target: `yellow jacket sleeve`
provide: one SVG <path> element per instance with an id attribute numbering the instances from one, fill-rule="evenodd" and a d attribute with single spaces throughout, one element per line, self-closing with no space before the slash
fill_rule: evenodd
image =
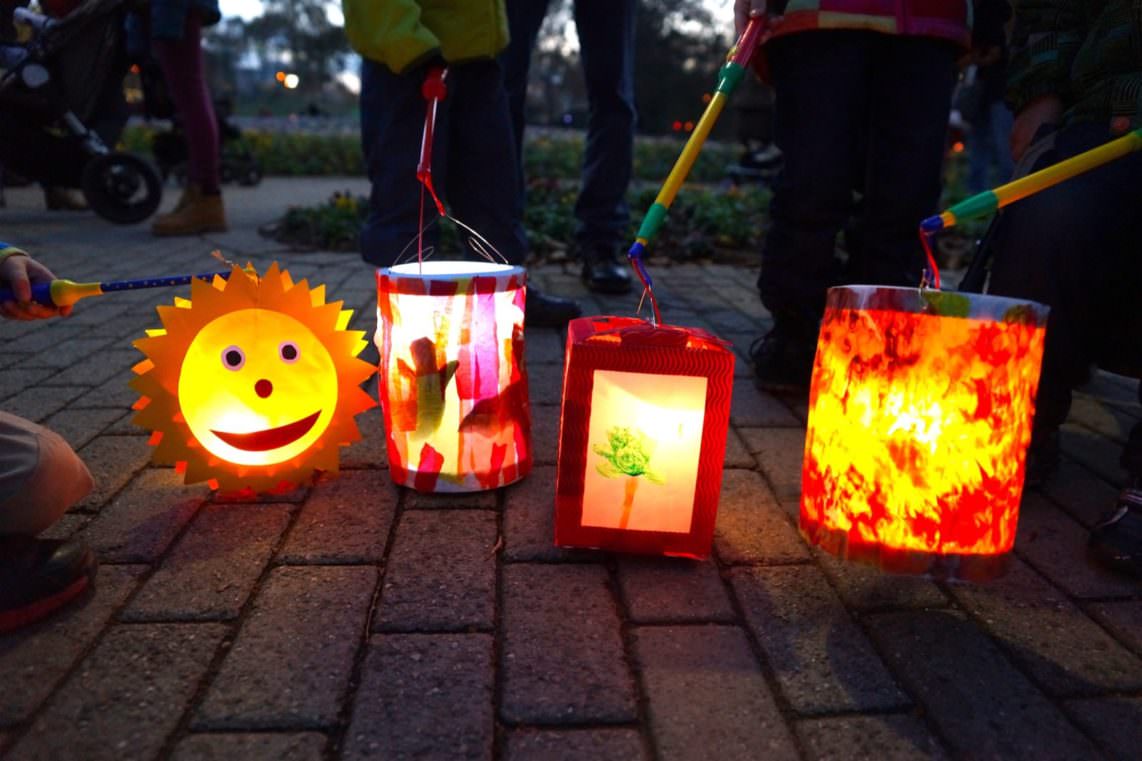
<path id="1" fill-rule="evenodd" d="M 420 3 L 415 0 L 342 0 L 346 33 L 352 47 L 363 56 L 384 64 L 398 74 L 439 53 L 441 42 L 432 31 L 422 23 Z"/>

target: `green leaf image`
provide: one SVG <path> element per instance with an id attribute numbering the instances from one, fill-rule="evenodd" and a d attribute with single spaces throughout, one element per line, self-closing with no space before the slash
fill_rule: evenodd
<path id="1" fill-rule="evenodd" d="M 595 444 L 592 451 L 605 459 L 605 463 L 599 463 L 596 467 L 597 472 L 604 477 L 611 478 L 622 476 L 635 477 L 641 476 L 656 484 L 663 484 L 665 479 L 650 470 L 650 462 L 653 443 L 646 435 L 636 429 L 624 427 L 613 427 L 607 433 L 607 445 Z"/>

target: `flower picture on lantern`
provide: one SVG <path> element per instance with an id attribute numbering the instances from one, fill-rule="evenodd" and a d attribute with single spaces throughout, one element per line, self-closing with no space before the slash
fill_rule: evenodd
<path id="1" fill-rule="evenodd" d="M 523 478 L 531 468 L 530 423 L 524 349 L 525 270 L 519 266 L 469 261 L 425 261 L 378 269 L 378 324 L 376 341 L 380 355 L 379 384 L 385 423 L 390 470 L 394 481 L 423 492 L 475 491 L 496 488 Z"/>
<path id="2" fill-rule="evenodd" d="M 699 329 L 654 326 L 635 318 L 595 317 L 572 320 L 568 329 L 556 493 L 556 545 L 601 548 L 624 551 L 702 557 L 709 554 L 720 487 L 732 387 L 733 355 L 721 341 Z"/>
<path id="3" fill-rule="evenodd" d="M 1048 308 L 1037 303 L 997 297 L 905 288 L 851 286 L 830 289 L 812 374 L 799 525 L 808 540 L 837 555 L 870 562 L 890 571 L 984 580 L 1001 573 L 1014 542 L 1044 343 Z"/>
<path id="4" fill-rule="evenodd" d="M 352 313 L 341 309 L 341 302 L 325 303 L 324 286 L 310 289 L 305 281 L 296 283 L 275 262 L 261 277 L 251 270 L 233 267 L 227 278 L 216 276 L 211 282 L 192 280 L 190 300 L 177 298 L 174 305 L 157 308 L 163 327 L 149 331 L 134 345 L 148 357 L 136 365 L 132 387 L 141 393 L 134 422 L 152 431 L 155 463 L 174 465 L 188 483 L 210 480 L 212 487 L 227 490 L 271 491 L 299 484 L 316 470 L 337 471 L 340 448 L 361 438 L 353 417 L 376 404 L 359 386 L 373 374 L 375 368 L 356 357 L 365 346 L 364 332 L 345 330 Z"/>

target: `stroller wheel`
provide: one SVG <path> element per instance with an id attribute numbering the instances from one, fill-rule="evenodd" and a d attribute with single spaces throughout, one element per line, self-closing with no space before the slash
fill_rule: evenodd
<path id="1" fill-rule="evenodd" d="M 149 162 L 131 154 L 116 152 L 97 156 L 88 161 L 84 169 L 81 186 L 88 204 L 99 216 L 118 224 L 133 224 L 144 220 L 155 212 L 161 201 L 162 191 L 161 180 L 157 171 Z"/>

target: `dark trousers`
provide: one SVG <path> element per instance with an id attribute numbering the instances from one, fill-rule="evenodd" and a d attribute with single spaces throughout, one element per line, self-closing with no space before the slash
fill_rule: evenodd
<path id="1" fill-rule="evenodd" d="M 437 110 L 432 169 L 434 185 L 449 213 L 484 236 L 511 264 L 523 264 L 526 254 L 526 240 L 519 214 L 519 191 L 515 152 L 506 97 L 498 62 L 490 60 L 450 66 L 446 80 L 447 94 Z M 399 75 L 380 64 L 364 58 L 360 100 L 362 145 L 371 184 L 370 211 L 359 240 L 363 259 L 379 267 L 394 264 L 403 253 L 415 257 L 415 241 L 418 232 L 421 186 L 416 176 L 427 103 L 421 93 L 424 70 Z M 430 198 L 425 194 L 424 220 L 426 224 L 438 216 Z M 425 245 L 437 246 L 437 224 L 425 232 Z"/>
<path id="2" fill-rule="evenodd" d="M 574 13 L 589 104 L 589 117 L 580 192 L 574 210 L 578 223 L 575 234 L 577 242 L 585 249 L 599 246 L 612 247 L 626 241 L 630 218 L 626 195 L 631 177 L 635 120 L 634 89 L 635 0 L 574 0 Z M 501 56 L 519 156 L 518 175 L 523 184 L 522 143 L 527 83 L 531 55 L 537 35 L 548 8 L 549 0 L 507 0 L 511 44 Z"/>
<path id="3" fill-rule="evenodd" d="M 1125 375 L 1142 376 L 1142 190 L 1142 156 L 1136 152 L 1015 203 L 1001 212 L 993 238 L 994 257 L 989 293 L 1029 298 L 1050 306 L 1044 360 L 1036 405 L 1035 429 L 1038 436 L 1055 429 L 1068 417 L 1072 390 L 1086 381 L 1093 363 Z M 1039 169 L 1106 142 L 1112 137 L 1105 124 L 1079 124 L 1065 129 L 1056 134 L 1055 150 L 1043 155 L 1037 165 Z M 1135 426 L 1122 462 L 1133 475 L 1142 478 L 1142 423 Z"/>
<path id="4" fill-rule="evenodd" d="M 863 31 L 812 31 L 781 37 L 765 45 L 775 89 L 775 141 L 784 154 L 784 165 L 776 184 L 770 209 L 771 225 L 764 242 L 759 287 L 762 301 L 778 321 L 813 326 L 822 314 L 826 290 L 839 282 L 914 286 L 919 283 L 924 259 L 918 239 L 918 223 L 937 209 L 954 71 L 954 46 L 937 40 L 901 37 Z M 835 256 L 837 234 L 846 227 L 849 255 L 847 268 L 843 272 Z"/>

